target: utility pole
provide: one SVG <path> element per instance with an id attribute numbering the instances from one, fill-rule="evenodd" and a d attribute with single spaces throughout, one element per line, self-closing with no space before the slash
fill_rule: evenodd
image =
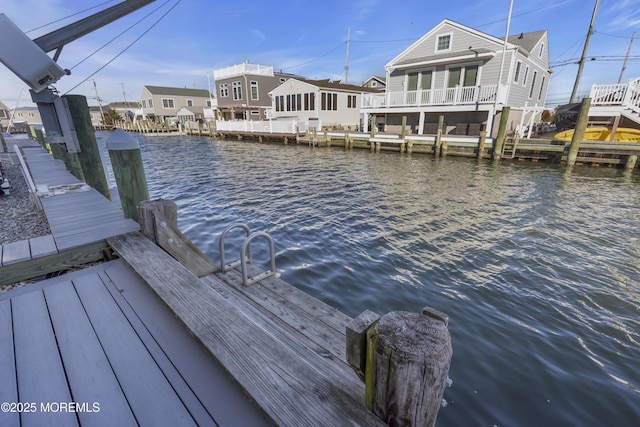
<path id="1" fill-rule="evenodd" d="M 586 38 L 585 43 L 580 61 L 576 78 L 571 96 L 569 103 L 573 103 L 579 86 L 581 75 L 582 73 L 590 39 L 593 32 L 595 22 L 598 9 L 599 8 L 600 0 L 596 0 L 596 3 L 593 12 L 588 32 Z"/>
<path id="2" fill-rule="evenodd" d="M 635 36 L 636 32 L 633 32 L 625 58 L 617 83 L 621 83 L 624 71 L 625 71 L 628 58 L 629 57 L 632 46 Z"/>
<path id="3" fill-rule="evenodd" d="M 350 40 L 350 27 L 348 27 L 347 47 L 346 51 L 346 55 L 345 76 L 345 83 L 347 83 L 348 85 L 349 79 L 349 60 Z"/>
<path id="4" fill-rule="evenodd" d="M 96 99 L 98 103 L 101 115 L 102 126 L 103 125 L 105 125 L 104 120 L 104 113 L 100 97 L 99 96 L 95 79 L 92 79 L 95 93 L 96 95 Z"/>

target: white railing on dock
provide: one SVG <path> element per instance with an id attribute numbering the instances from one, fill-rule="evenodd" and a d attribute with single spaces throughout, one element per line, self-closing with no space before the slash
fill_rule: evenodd
<path id="1" fill-rule="evenodd" d="M 287 121 L 277 120 L 251 121 L 243 120 L 239 120 L 237 121 L 216 121 L 216 129 L 221 132 L 226 132 L 263 133 L 295 134 L 299 132 L 304 132 L 312 127 L 320 128 L 320 121 L 310 127 L 308 122 L 292 120 Z"/>
<path id="2" fill-rule="evenodd" d="M 477 86 L 469 87 L 457 86 L 453 88 L 434 89 L 397 92 L 388 92 L 380 94 L 367 94 L 363 95 L 363 109 L 372 108 L 386 108 L 416 106 L 450 105 L 490 104 L 496 101 L 497 85 L 488 85 L 486 86 Z"/>
<path id="3" fill-rule="evenodd" d="M 590 94 L 591 101 L 591 105 L 598 106 L 622 106 L 633 110 L 640 113 L 640 79 L 636 79 L 624 84 L 593 84 Z"/>

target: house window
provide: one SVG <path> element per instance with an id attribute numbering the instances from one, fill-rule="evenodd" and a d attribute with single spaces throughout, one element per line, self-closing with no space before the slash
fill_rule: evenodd
<path id="1" fill-rule="evenodd" d="M 422 72 L 421 75 L 421 89 L 426 90 L 428 90 L 432 88 L 432 71 L 428 71 L 426 72 Z"/>
<path id="2" fill-rule="evenodd" d="M 452 88 L 460 84 L 460 80 L 462 72 L 462 68 L 460 67 L 451 67 L 453 68 L 449 68 L 448 73 L 449 72 L 447 88 Z"/>
<path id="3" fill-rule="evenodd" d="M 256 81 L 252 81 L 250 82 L 251 98 L 253 100 L 257 100 L 259 99 L 258 90 L 258 82 Z"/>
<path id="4" fill-rule="evenodd" d="M 411 72 L 413 73 L 408 73 L 407 78 L 407 91 L 415 91 L 417 90 L 418 78 L 418 73 L 416 72 Z"/>
<path id="5" fill-rule="evenodd" d="M 307 111 L 311 111 L 315 110 L 315 93 L 305 93 L 304 96 L 304 110 Z"/>
<path id="6" fill-rule="evenodd" d="M 233 100 L 242 100 L 242 88 L 240 80 L 235 82 L 232 82 Z"/>
<path id="7" fill-rule="evenodd" d="M 153 108 L 153 101 L 154 100 L 150 99 L 149 98 L 148 103 L 149 108 Z"/>
<path id="8" fill-rule="evenodd" d="M 529 95 L 529 97 L 530 99 L 533 95 L 534 90 L 537 76 L 537 71 L 534 71 L 532 79 L 532 82 Z"/>
<path id="9" fill-rule="evenodd" d="M 464 67 L 464 75 L 463 86 L 468 87 L 475 86 L 477 81 L 478 71 L 478 66 L 476 65 L 470 65 L 472 66 L 468 66 Z"/>
<path id="10" fill-rule="evenodd" d="M 296 94 L 295 97 L 295 105 L 296 111 L 301 111 L 302 109 L 302 94 Z"/>
<path id="11" fill-rule="evenodd" d="M 211 100 L 206 100 L 206 105 L 207 107 L 211 107 L 212 105 L 212 104 Z"/>
<path id="12" fill-rule="evenodd" d="M 542 58 L 544 51 L 544 43 L 542 43 L 540 47 L 539 53 L 539 57 Z"/>
<path id="13" fill-rule="evenodd" d="M 186 102 L 187 102 L 187 106 L 189 107 L 193 107 L 193 99 L 187 99 Z"/>
<path id="14" fill-rule="evenodd" d="M 514 76 L 514 82 L 516 82 L 516 84 L 519 80 L 519 77 L 522 63 L 519 60 L 516 65 L 516 68 Z"/>
<path id="15" fill-rule="evenodd" d="M 4 110 L 0 110 L 0 118 L 8 118 L 7 112 Z"/>
<path id="16" fill-rule="evenodd" d="M 540 90 L 538 96 L 538 100 L 540 100 L 541 99 L 543 95 L 543 91 L 545 82 L 545 76 L 543 76 L 541 82 Z"/>
<path id="17" fill-rule="evenodd" d="M 275 108 L 276 112 L 278 112 L 283 111 L 284 103 L 284 96 L 282 95 L 275 97 Z"/>
<path id="18" fill-rule="evenodd" d="M 377 87 L 377 83 L 376 81 L 372 81 L 370 84 L 370 87 L 374 88 Z"/>
<path id="19" fill-rule="evenodd" d="M 524 71 L 523 82 L 523 86 L 526 86 L 527 84 L 528 75 L 529 71 L 529 67 L 527 66 Z"/>
<path id="20" fill-rule="evenodd" d="M 259 115 L 259 111 L 257 110 L 251 110 L 250 114 L 252 115 L 250 116 L 257 116 Z"/>
<path id="21" fill-rule="evenodd" d="M 321 109 L 326 111 L 331 110 L 337 110 L 337 94 L 335 93 L 322 93 L 321 96 Z"/>
<path id="22" fill-rule="evenodd" d="M 147 108 L 146 104 L 146 100 L 142 100 L 142 106 L 143 108 Z"/>
<path id="23" fill-rule="evenodd" d="M 174 101 L 173 99 L 163 98 L 162 100 L 163 108 L 167 109 L 171 109 L 175 108 L 174 105 Z"/>
<path id="24" fill-rule="evenodd" d="M 35 114 L 31 112 L 30 113 L 29 111 L 28 116 L 31 118 L 35 117 Z"/>
<path id="25" fill-rule="evenodd" d="M 229 95 L 228 84 L 226 83 L 220 85 L 220 97 L 228 97 Z"/>
<path id="26" fill-rule="evenodd" d="M 357 100 L 356 95 L 347 95 L 347 108 L 356 108 L 356 106 Z"/>
<path id="27" fill-rule="evenodd" d="M 282 76 L 279 80 L 280 83 L 284 83 L 286 80 L 286 78 L 282 78 Z"/>
<path id="28" fill-rule="evenodd" d="M 451 34 L 448 34 L 444 35 L 438 36 L 437 40 L 436 51 L 447 51 L 451 50 L 451 40 L 452 36 Z"/>
<path id="29" fill-rule="evenodd" d="M 20 113 L 16 113 L 16 116 L 20 118 L 24 117 L 23 116 L 23 113 L 19 112 Z"/>

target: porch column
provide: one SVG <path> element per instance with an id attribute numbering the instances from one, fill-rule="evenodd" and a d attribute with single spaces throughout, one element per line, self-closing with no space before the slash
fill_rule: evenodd
<path id="1" fill-rule="evenodd" d="M 422 110 L 419 114 L 419 118 L 418 133 L 419 135 L 423 135 L 424 134 L 423 129 L 424 131 L 425 112 L 423 111 Z"/>
<path id="2" fill-rule="evenodd" d="M 367 112 L 363 113 L 363 127 L 362 131 L 365 133 L 369 132 L 369 113 L 365 113 Z"/>

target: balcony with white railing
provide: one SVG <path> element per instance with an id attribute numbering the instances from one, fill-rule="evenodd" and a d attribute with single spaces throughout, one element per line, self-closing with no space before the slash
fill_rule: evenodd
<path id="1" fill-rule="evenodd" d="M 409 107 L 438 106 L 458 106 L 495 103 L 497 92 L 497 85 L 487 85 L 485 86 L 472 86 L 468 87 L 458 86 L 451 88 L 420 90 L 401 92 L 389 92 L 378 94 L 367 94 L 363 95 L 362 108 L 367 109 Z"/>
<path id="2" fill-rule="evenodd" d="M 593 84 L 591 90 L 590 97 L 592 106 L 601 106 L 614 107 L 618 106 L 630 109 L 640 114 L 640 79 L 636 79 L 627 83 L 621 84 Z"/>
<path id="3" fill-rule="evenodd" d="M 244 63 L 218 69 L 214 69 L 214 79 L 217 80 L 231 77 L 239 75 L 250 74 L 255 75 L 272 76 L 274 75 L 274 71 L 272 66 L 266 66 Z"/>

